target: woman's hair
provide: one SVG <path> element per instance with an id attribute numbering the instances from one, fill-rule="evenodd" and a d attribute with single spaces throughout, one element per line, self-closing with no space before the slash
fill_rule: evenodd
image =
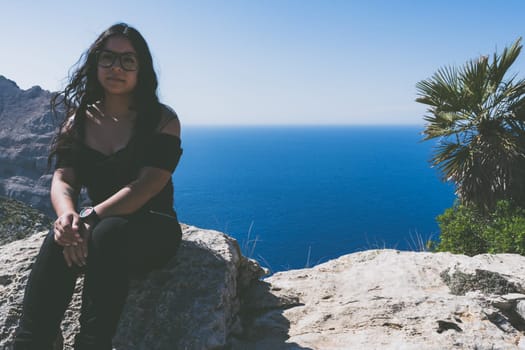
<path id="1" fill-rule="evenodd" d="M 50 168 L 53 158 L 63 150 L 71 147 L 76 148 L 83 138 L 87 106 L 104 99 L 104 91 L 97 78 L 97 54 L 104 46 L 109 38 L 116 36 L 127 38 L 137 53 L 139 64 L 137 84 L 133 92 L 133 107 L 137 113 L 137 121 L 135 127 L 135 136 L 141 136 L 153 131 L 160 121 L 161 107 L 157 94 L 158 79 L 154 70 L 152 57 L 148 46 L 145 40 L 138 30 L 124 23 L 119 23 L 113 25 L 104 31 L 81 57 L 72 69 L 67 86 L 61 91 L 55 94 L 51 100 L 51 108 L 54 115 L 64 117 L 60 124 L 60 128 L 53 141 L 48 159 L 48 166 Z M 74 121 L 70 124 L 70 119 L 74 114 Z"/>

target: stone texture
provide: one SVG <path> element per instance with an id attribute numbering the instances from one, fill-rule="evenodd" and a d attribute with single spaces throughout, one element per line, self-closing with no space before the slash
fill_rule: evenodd
<path id="1" fill-rule="evenodd" d="M 114 342 L 116 349 L 156 350 L 179 349 L 221 349 L 227 346 L 230 335 L 241 332 L 239 292 L 266 273 L 264 270 L 241 255 L 237 242 L 223 233 L 183 225 L 183 242 L 177 256 L 164 269 L 155 271 L 146 276 L 141 276 L 133 281 L 129 297 Z M 0 246 L 0 347 L 10 345 L 20 316 L 23 291 L 31 266 L 45 233 L 39 233 L 24 239 Z M 75 295 L 62 324 L 65 348 L 69 350 L 78 327 L 77 319 L 80 307 L 80 288 L 83 280 L 79 278 Z"/>
<path id="2" fill-rule="evenodd" d="M 0 135 L 0 195 L 20 200 L 51 215 L 52 211 L 49 199 L 49 189 L 51 176 L 47 171 L 47 155 L 56 125 L 50 110 L 50 101 L 52 93 L 36 86 L 26 90 L 22 90 L 12 81 L 0 75 Z"/>
<path id="3" fill-rule="evenodd" d="M 347 255 L 312 268 L 277 273 L 252 287 L 245 299 L 245 312 L 253 316 L 246 320 L 244 338 L 237 338 L 236 348 L 257 349 L 407 349 L 461 349 L 496 350 L 525 349 L 525 257 L 511 254 L 468 256 L 440 253 L 401 252 L 393 250 L 374 250 Z"/>
<path id="4" fill-rule="evenodd" d="M 240 349 L 288 349 L 408 349 L 428 350 L 457 349 L 525 350 L 525 257 L 511 254 L 468 256 L 439 253 L 404 252 L 392 250 L 372 250 L 346 255 L 312 268 L 280 272 L 261 280 L 264 271 L 253 261 L 242 257 L 236 241 L 222 233 L 183 225 L 183 243 L 178 255 L 165 268 L 134 280 L 128 301 L 114 343 L 117 350 Z M 23 289 L 33 260 L 41 243 L 44 233 L 40 233 L 0 246 L 0 347 L 9 345 L 20 315 Z M 62 324 L 64 349 L 71 350 L 72 337 L 78 328 L 79 296 L 78 290 Z"/>
<path id="5" fill-rule="evenodd" d="M 30 208 L 25 204 L 19 201 L 0 196 L 0 245 L 11 242 L 15 240 L 23 238 L 32 233 L 47 230 L 52 226 L 51 220 L 38 210 Z"/>

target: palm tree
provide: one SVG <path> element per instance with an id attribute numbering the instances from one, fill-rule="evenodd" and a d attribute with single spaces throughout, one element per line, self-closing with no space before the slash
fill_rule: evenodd
<path id="1" fill-rule="evenodd" d="M 525 208 L 525 79 L 516 79 L 516 75 L 509 76 L 509 69 L 520 53 L 522 47 L 520 38 L 509 48 L 505 48 L 500 56 L 496 52 L 491 60 L 486 56 L 468 62 L 461 67 L 445 67 L 440 69 L 430 78 L 417 83 L 418 98 L 415 100 L 428 106 L 427 113 L 423 118 L 427 123 L 423 132 L 424 140 L 439 139 L 430 162 L 441 171 L 443 181 L 452 181 L 456 187 L 456 194 L 462 203 L 473 204 L 485 212 L 492 210 L 498 200 L 505 199 L 510 200 Z"/>

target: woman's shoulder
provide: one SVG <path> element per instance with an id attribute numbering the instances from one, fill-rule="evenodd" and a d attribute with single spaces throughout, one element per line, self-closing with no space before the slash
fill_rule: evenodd
<path id="1" fill-rule="evenodd" d="M 159 125 L 156 132 L 168 134 L 180 137 L 180 128 L 181 130 L 180 122 L 178 116 L 174 110 L 169 106 L 161 103 L 161 117 Z"/>
<path id="2" fill-rule="evenodd" d="M 66 117 L 65 120 L 63 120 L 60 127 L 58 131 L 59 134 L 66 134 L 70 133 L 73 129 L 75 121 L 75 114 L 74 114 L 69 117 Z"/>

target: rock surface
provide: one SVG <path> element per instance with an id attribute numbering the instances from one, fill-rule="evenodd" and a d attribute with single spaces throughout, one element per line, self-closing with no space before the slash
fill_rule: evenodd
<path id="1" fill-rule="evenodd" d="M 245 312 L 255 315 L 245 327 L 251 332 L 236 344 L 238 348 L 261 349 L 278 349 L 283 341 L 296 344 L 288 349 L 415 349 L 459 349 L 496 350 L 525 349 L 525 257 L 511 254 L 483 255 L 472 257 L 442 253 L 403 252 L 392 250 L 373 250 L 347 255 L 312 268 L 277 273 L 252 288 L 246 300 L 251 305 L 245 305 Z M 276 347 L 271 339 L 280 339 Z"/>
<path id="2" fill-rule="evenodd" d="M 53 133 L 56 128 L 50 109 L 51 92 L 44 90 L 37 86 L 24 90 L 20 89 L 14 82 L 0 75 L 0 137 L 0 195 L 20 200 L 43 211 L 47 214 L 51 214 L 51 207 L 49 201 L 49 190 L 51 175 L 47 173 L 47 156 Z"/>
<path id="3" fill-rule="evenodd" d="M 511 254 L 483 255 L 472 257 L 442 253 L 403 252 L 392 250 L 372 250 L 347 255 L 309 269 L 280 272 L 262 280 L 263 270 L 254 262 L 243 257 L 235 240 L 219 232 L 183 225 L 183 243 L 178 255 L 166 267 L 133 282 L 131 292 L 114 343 L 117 350 L 238 349 L 408 349 L 432 349 L 525 350 L 525 257 Z M 43 237 L 41 233 L 0 246 L 0 347 L 10 344 L 19 317 L 23 289 L 31 263 Z M 80 303 L 78 291 L 62 323 L 66 349 L 70 350 L 71 339 L 78 328 L 77 320 Z"/>
<path id="4" fill-rule="evenodd" d="M 129 297 L 114 342 L 116 349 L 153 350 L 184 349 L 221 349 L 227 347 L 231 335 L 241 332 L 240 292 L 259 279 L 266 272 L 254 262 L 243 257 L 235 240 L 222 233 L 183 225 L 183 242 L 177 256 L 164 269 L 155 271 L 144 277 L 133 281 Z M 19 321 L 24 286 L 28 276 L 30 267 L 46 233 L 38 233 L 27 238 L 0 246 L 0 349 L 12 344 L 14 331 Z M 62 326 L 65 348 L 70 350 L 74 335 L 78 328 L 77 320 L 80 307 L 80 288 L 83 280 L 79 279 L 74 299 L 66 313 Z"/>
<path id="5" fill-rule="evenodd" d="M 33 208 L 29 208 L 26 204 L 19 201 L 0 196 L 0 245 L 24 238 L 32 233 L 47 230 L 52 226 L 52 221 L 41 212 Z"/>

